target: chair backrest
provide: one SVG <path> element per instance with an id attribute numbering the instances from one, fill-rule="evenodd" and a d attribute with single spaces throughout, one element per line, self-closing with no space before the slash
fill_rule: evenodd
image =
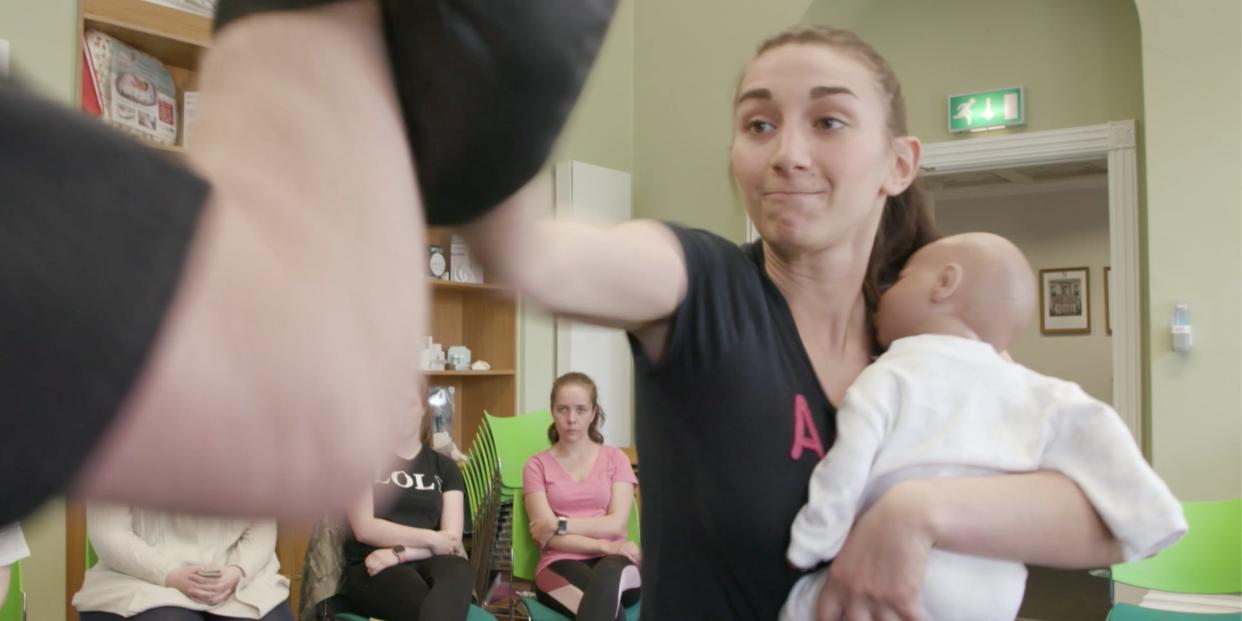
<path id="1" fill-rule="evenodd" d="M 1182 503 L 1189 530 L 1179 542 L 1148 559 L 1112 566 L 1112 577 L 1115 581 L 1143 588 L 1182 593 L 1215 594 L 1242 592 L 1242 499 L 1222 501 Z"/>
<path id="2" fill-rule="evenodd" d="M 21 621 L 24 617 L 25 603 L 20 560 L 10 565 L 10 576 L 4 603 L 0 610 L 0 621 Z"/>
<path id="3" fill-rule="evenodd" d="M 473 520 L 478 514 L 485 499 L 491 494 L 497 459 L 494 448 L 491 429 L 485 418 L 469 450 L 467 461 L 463 468 L 463 476 L 466 483 L 469 514 Z"/>
<path id="4" fill-rule="evenodd" d="M 485 420 L 490 430 L 501 472 L 502 485 L 509 493 L 522 487 L 522 473 L 527 460 L 536 453 L 551 447 L 546 433 L 553 420 L 549 411 L 537 411 L 514 417 L 498 417 L 485 413 Z"/>
<path id="5" fill-rule="evenodd" d="M 540 549 L 529 533 L 529 518 L 524 503 L 524 496 L 520 490 L 514 494 L 512 514 L 512 572 L 514 577 L 530 581 L 534 579 L 534 575 L 540 556 Z M 630 512 L 628 524 L 628 538 L 641 546 L 641 531 L 638 510 L 635 506 Z"/>

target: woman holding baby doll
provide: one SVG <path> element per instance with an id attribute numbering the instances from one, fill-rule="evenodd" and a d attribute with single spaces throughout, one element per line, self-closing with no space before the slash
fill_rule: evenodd
<path id="1" fill-rule="evenodd" d="M 72 599 L 82 621 L 232 621 L 236 620 L 293 621 L 294 617 L 288 605 L 289 580 L 278 574 L 279 564 L 275 552 L 277 529 L 273 521 L 236 520 L 175 514 L 120 505 L 89 504 L 87 508 L 88 537 L 99 559 L 86 573 L 82 588 Z"/>
<path id="2" fill-rule="evenodd" d="M 520 200 L 511 202 L 475 226 L 516 231 L 509 246 L 491 246 L 492 264 L 528 297 L 556 313 L 629 331 L 635 359 L 637 448 L 647 477 L 643 491 L 643 612 L 656 619 L 774 619 L 799 573 L 785 561 L 792 521 L 805 501 L 811 472 L 834 440 L 836 403 L 878 350 L 872 324 L 878 298 L 913 252 L 938 236 L 915 188 L 921 145 L 907 130 L 902 87 L 883 57 L 852 33 L 828 27 L 798 26 L 767 40 L 746 67 L 733 97 L 732 174 L 762 242 L 741 247 L 711 233 L 658 222 L 637 221 L 606 228 L 563 222 L 533 222 Z M 889 490 L 855 523 L 818 596 L 819 619 L 924 619 L 917 599 L 929 550 L 933 548 L 1048 565 L 1097 567 L 1120 559 L 1118 546 L 1080 490 L 1062 474 L 1041 472 L 1018 475 L 905 482 Z"/>
<path id="3" fill-rule="evenodd" d="M 553 422 L 547 433 L 552 447 L 531 457 L 523 470 L 524 501 L 530 517 L 531 534 L 543 549 L 535 577 L 535 593 L 540 602 L 563 614 L 582 621 L 610 621 L 624 618 L 624 609 L 639 601 L 641 553 L 635 543 L 627 539 L 627 528 L 637 482 L 627 456 L 617 448 L 606 446 L 600 430 L 604 413 L 598 402 L 598 389 L 590 377 L 581 373 L 568 373 L 555 380 L 551 394 Z"/>

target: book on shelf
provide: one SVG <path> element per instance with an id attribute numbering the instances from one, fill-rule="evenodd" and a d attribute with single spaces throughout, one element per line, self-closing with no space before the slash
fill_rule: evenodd
<path id="1" fill-rule="evenodd" d="M 86 61 L 91 70 L 94 88 L 102 113 L 100 118 L 112 126 L 149 141 L 169 145 L 176 143 L 177 123 L 176 86 L 169 72 L 159 60 L 126 44 L 107 34 L 89 29 L 85 34 Z M 88 105 L 84 97 L 84 108 Z"/>
<path id="2" fill-rule="evenodd" d="M 182 146 L 188 149 L 191 143 L 191 136 L 194 134 L 193 129 L 197 119 L 197 111 L 199 96 L 199 92 L 195 91 L 185 91 L 183 95 L 182 118 Z"/>
<path id="3" fill-rule="evenodd" d="M 82 111 L 93 118 L 101 118 L 103 114 L 103 109 L 95 76 L 96 75 L 89 50 L 84 37 L 84 44 L 82 50 L 81 95 L 81 103 Z"/>

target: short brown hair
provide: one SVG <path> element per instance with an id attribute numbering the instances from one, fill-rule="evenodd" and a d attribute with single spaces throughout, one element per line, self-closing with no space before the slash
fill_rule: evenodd
<path id="1" fill-rule="evenodd" d="M 590 440 L 598 444 L 602 444 L 604 440 L 599 428 L 605 417 L 604 412 L 598 401 L 598 390 L 594 381 L 584 373 L 576 372 L 569 372 L 557 378 L 552 387 L 550 397 L 550 407 L 554 409 L 557 393 L 564 386 L 568 384 L 577 384 L 589 390 L 595 415 L 588 429 L 588 436 Z M 555 444 L 559 441 L 559 433 L 556 428 L 554 421 L 547 432 L 550 443 Z"/>

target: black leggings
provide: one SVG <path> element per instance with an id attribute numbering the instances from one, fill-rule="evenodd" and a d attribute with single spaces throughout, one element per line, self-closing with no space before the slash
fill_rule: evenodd
<path id="1" fill-rule="evenodd" d="M 535 593 L 539 602 L 566 616 L 581 621 L 625 621 L 625 609 L 638 602 L 640 595 L 637 567 L 626 556 L 610 555 L 605 557 L 583 560 L 559 560 L 553 562 L 536 576 Z"/>
<path id="2" fill-rule="evenodd" d="M 369 576 L 364 563 L 356 563 L 347 567 L 344 573 L 345 599 L 352 613 L 392 621 L 416 621 L 421 618 L 428 621 L 463 620 L 467 618 L 473 586 L 473 569 L 466 559 L 453 555 L 444 555 L 392 566 L 373 576 Z"/>
<path id="3" fill-rule="evenodd" d="M 142 612 L 130 617 L 126 617 L 112 613 L 96 611 L 83 611 L 79 613 L 80 621 L 240 621 L 248 621 L 241 618 L 216 615 L 210 612 L 193 610 L 177 607 L 156 607 Z M 287 602 L 283 602 L 258 621 L 294 621 L 294 617 Z"/>

